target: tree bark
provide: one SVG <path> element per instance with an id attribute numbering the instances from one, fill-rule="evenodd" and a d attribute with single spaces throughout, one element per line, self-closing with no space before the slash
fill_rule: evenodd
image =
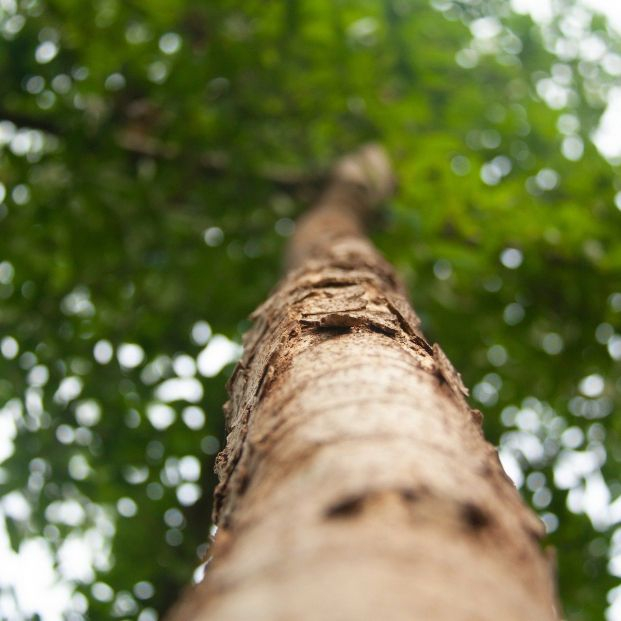
<path id="1" fill-rule="evenodd" d="M 374 204 L 389 193 L 392 183 L 387 161 L 378 147 L 368 147 L 340 161 L 320 202 L 300 220 L 288 251 L 290 269 L 272 296 L 253 314 L 254 326 L 245 338 L 243 356 L 230 381 L 230 401 L 227 405 L 228 444 L 216 461 L 220 482 L 215 495 L 215 518 L 219 528 L 203 582 L 172 612 L 174 621 L 220 620 L 225 621 L 407 621 L 549 621 L 557 619 L 552 573 L 538 543 L 543 533 L 541 522 L 524 504 L 501 466 L 495 449 L 482 438 L 480 413 L 467 405 L 463 383 L 438 345 L 429 345 L 392 267 L 378 254 L 364 233 L 364 221 Z"/>

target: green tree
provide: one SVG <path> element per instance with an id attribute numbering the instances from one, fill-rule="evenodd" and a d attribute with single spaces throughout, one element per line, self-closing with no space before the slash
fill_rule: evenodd
<path id="1" fill-rule="evenodd" d="M 383 217 L 374 240 L 406 281 L 428 336 L 442 344 L 487 414 L 484 426 L 524 496 L 543 517 L 559 559 L 561 595 L 568 620 L 601 620 L 619 571 L 617 538 L 620 445 L 618 424 L 621 290 L 619 240 L 619 163 L 601 158 L 591 141 L 619 66 L 619 39 L 602 18 L 565 1 L 545 26 L 510 11 L 505 2 L 370 0 L 263 2 L 119 1 L 2 0 L 0 22 L 0 184 L 0 399 L 5 461 L 1 465 L 2 514 L 13 549 L 47 548 L 74 591 L 73 617 L 151 619 L 175 601 L 192 568 L 205 556 L 215 454 L 223 439 L 224 378 L 249 314 L 278 279 L 283 243 L 335 157 L 368 140 L 380 140 L 394 157 L 401 190 Z M 94 559 L 78 572 L 67 561 L 84 540 Z M 13 600 L 6 584 L 1 606 Z M 575 43 L 592 37 L 591 47 Z"/>

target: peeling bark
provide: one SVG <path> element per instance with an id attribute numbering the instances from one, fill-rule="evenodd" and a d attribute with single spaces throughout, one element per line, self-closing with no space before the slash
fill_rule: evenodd
<path id="1" fill-rule="evenodd" d="M 364 220 L 375 202 L 390 191 L 391 181 L 386 161 L 377 148 L 368 148 L 341 161 L 326 192 L 315 207 L 300 220 L 288 252 L 290 270 L 271 297 L 253 315 L 254 325 L 244 340 L 244 354 L 231 379 L 226 414 L 228 430 L 227 446 L 216 461 L 220 481 L 215 496 L 215 518 L 219 528 L 204 581 L 173 611 L 172 620 L 273 621 L 277 620 L 514 621 L 557 619 L 552 576 L 539 544 L 543 531 L 540 521 L 523 503 L 501 466 L 495 449 L 482 438 L 480 411 L 469 408 L 462 380 L 438 345 L 428 343 L 395 273 L 364 235 Z"/>

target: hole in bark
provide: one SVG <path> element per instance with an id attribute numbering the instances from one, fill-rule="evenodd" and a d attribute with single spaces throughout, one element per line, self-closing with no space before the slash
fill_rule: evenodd
<path id="1" fill-rule="evenodd" d="M 334 337 L 346 334 L 351 331 L 351 327 L 347 326 L 330 326 L 314 324 L 312 325 L 303 325 L 303 329 L 311 332 L 325 338 Z"/>
<path id="2" fill-rule="evenodd" d="M 237 491 L 240 495 L 244 493 L 247 489 L 249 485 L 250 481 L 250 477 L 246 474 L 239 479 L 239 481 L 237 487 Z"/>
<path id="3" fill-rule="evenodd" d="M 490 477 L 494 474 L 494 470 L 492 466 L 487 462 L 484 462 L 479 468 L 479 472 L 482 476 L 486 477 Z"/>
<path id="4" fill-rule="evenodd" d="M 334 328 L 338 328 L 340 329 L 345 328 L 347 329 L 367 323 L 365 318 L 360 317 L 348 314 L 347 312 L 335 312 L 333 313 L 325 314 L 320 320 L 320 327 L 329 329 Z"/>
<path id="5" fill-rule="evenodd" d="M 472 420 L 477 426 L 481 427 L 483 423 L 483 415 L 481 411 L 477 409 L 471 409 L 470 411 L 470 415 Z"/>
<path id="6" fill-rule="evenodd" d="M 367 327 L 373 332 L 392 337 L 398 332 L 391 327 L 387 326 L 377 323 L 370 321 Z"/>
<path id="7" fill-rule="evenodd" d="M 416 502 L 420 498 L 420 494 L 416 490 L 409 488 L 405 488 L 400 491 L 400 495 L 403 501 L 410 503 Z"/>
<path id="8" fill-rule="evenodd" d="M 343 279 L 327 278 L 319 281 L 315 283 L 309 285 L 314 289 L 344 288 L 352 286 L 360 284 L 360 283 L 353 279 Z"/>
<path id="9" fill-rule="evenodd" d="M 356 496 L 345 499 L 338 502 L 328 508 L 325 513 L 326 518 L 344 518 L 351 517 L 358 514 L 362 511 L 363 507 L 364 498 L 360 496 Z"/>
<path id="10" fill-rule="evenodd" d="M 412 339 L 416 345 L 417 345 L 427 353 L 431 355 L 433 354 L 433 350 L 431 345 L 423 338 L 417 335 L 412 335 Z"/>
<path id="11" fill-rule="evenodd" d="M 461 510 L 461 515 L 463 520 L 468 527 L 474 531 L 478 531 L 489 525 L 490 521 L 490 517 L 485 511 L 475 504 L 471 503 L 463 503 Z"/>

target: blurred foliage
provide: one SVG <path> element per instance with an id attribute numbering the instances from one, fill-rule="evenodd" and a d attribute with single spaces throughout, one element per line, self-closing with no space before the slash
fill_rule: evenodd
<path id="1" fill-rule="evenodd" d="M 620 403 L 621 231 L 619 161 L 605 161 L 590 142 L 621 66 L 619 40 L 602 19 L 573 2 L 556 0 L 556 12 L 543 26 L 511 11 L 507 2 L 484 0 L 341 0 L 233 1 L 0 0 L 0 427 L 6 460 L 0 467 L 1 506 L 11 546 L 25 556 L 29 542 L 47 548 L 73 595 L 65 618 L 154 620 L 173 602 L 207 549 L 214 456 L 223 437 L 224 380 L 236 349 L 222 336 L 239 341 L 247 316 L 277 282 L 284 241 L 326 167 L 338 155 L 368 140 L 381 140 L 393 155 L 402 187 L 375 239 L 407 282 L 428 336 L 441 342 L 486 412 L 486 428 L 526 499 L 543 517 L 558 555 L 561 598 L 569 621 L 601 620 L 621 573 L 621 500 L 621 424 L 614 414 Z M 7 618 L 30 618 L 11 611 L 13 597 L 5 575 L 0 607 Z"/>

